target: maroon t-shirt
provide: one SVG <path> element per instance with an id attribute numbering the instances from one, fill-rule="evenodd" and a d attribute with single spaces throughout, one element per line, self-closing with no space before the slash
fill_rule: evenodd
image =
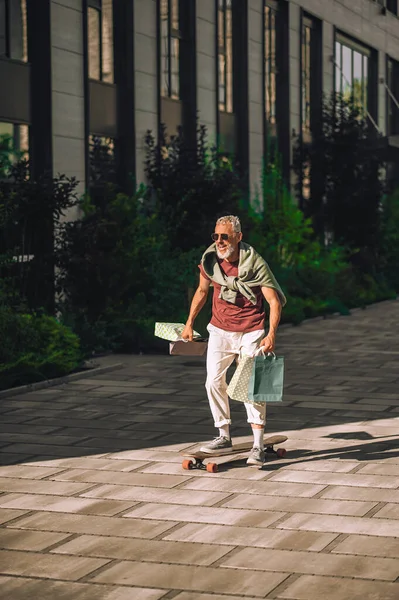
<path id="1" fill-rule="evenodd" d="M 221 286 L 213 281 L 214 287 L 211 324 L 226 331 L 237 332 L 249 332 L 264 329 L 265 314 L 263 297 L 260 286 L 251 289 L 256 296 L 257 301 L 254 305 L 240 293 L 238 291 L 235 305 L 220 298 L 219 297 Z M 238 261 L 231 263 L 225 260 L 218 259 L 221 270 L 227 276 L 238 277 Z M 211 279 L 206 275 L 201 263 L 199 267 L 202 276 L 208 280 Z"/>

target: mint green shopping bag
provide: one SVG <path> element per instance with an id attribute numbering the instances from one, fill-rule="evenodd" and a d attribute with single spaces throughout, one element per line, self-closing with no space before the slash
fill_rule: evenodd
<path id="1" fill-rule="evenodd" d="M 284 369 L 284 357 L 277 357 L 273 352 L 272 354 L 255 356 L 248 386 L 248 398 L 249 402 L 258 403 L 281 402 L 283 397 Z"/>

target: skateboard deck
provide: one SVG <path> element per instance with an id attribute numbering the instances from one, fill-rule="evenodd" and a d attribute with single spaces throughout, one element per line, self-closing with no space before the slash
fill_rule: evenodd
<path id="1" fill-rule="evenodd" d="M 245 457 L 245 454 L 249 452 L 253 445 L 253 440 L 250 441 L 237 444 L 228 449 L 222 450 L 216 453 L 207 453 L 200 450 L 198 445 L 190 449 L 179 451 L 185 458 L 182 462 L 182 467 L 187 470 L 196 469 L 206 470 L 209 472 L 218 472 L 218 464 L 222 464 L 238 460 Z M 274 446 L 284 443 L 288 438 L 282 435 L 275 435 L 264 438 L 264 448 L 266 454 L 272 454 L 280 458 L 284 457 L 286 453 L 285 448 L 279 448 L 275 451 Z M 217 457 L 226 459 L 216 463 L 209 460 Z"/>

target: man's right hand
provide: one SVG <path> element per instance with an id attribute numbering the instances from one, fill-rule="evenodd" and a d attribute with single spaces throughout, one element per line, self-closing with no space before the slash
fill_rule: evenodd
<path id="1" fill-rule="evenodd" d="M 187 324 L 186 324 L 184 329 L 181 335 L 181 338 L 188 341 L 193 341 L 193 327 Z"/>

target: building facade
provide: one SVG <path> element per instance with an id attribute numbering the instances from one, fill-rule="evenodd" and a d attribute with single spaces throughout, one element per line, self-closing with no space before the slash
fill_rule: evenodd
<path id="1" fill-rule="evenodd" d="M 187 138 L 195 141 L 197 122 L 206 126 L 210 144 L 218 144 L 225 152 L 235 152 L 252 190 L 259 180 L 263 159 L 270 140 L 276 140 L 282 155 L 285 174 L 290 177 L 293 136 L 299 134 L 308 140 L 319 114 L 322 94 L 337 90 L 353 96 L 367 118 L 385 137 L 387 146 L 395 147 L 399 134 L 399 21 L 398 0 L 0 0 L 0 134 L 12 135 L 16 147 L 29 154 L 33 172 L 51 171 L 77 177 L 83 190 L 88 181 L 90 140 L 95 136 L 111 139 L 116 148 L 119 177 L 123 184 L 132 173 L 138 182 L 145 181 L 145 134 L 149 129 L 156 135 L 162 122 L 171 134 L 181 125 Z"/>

